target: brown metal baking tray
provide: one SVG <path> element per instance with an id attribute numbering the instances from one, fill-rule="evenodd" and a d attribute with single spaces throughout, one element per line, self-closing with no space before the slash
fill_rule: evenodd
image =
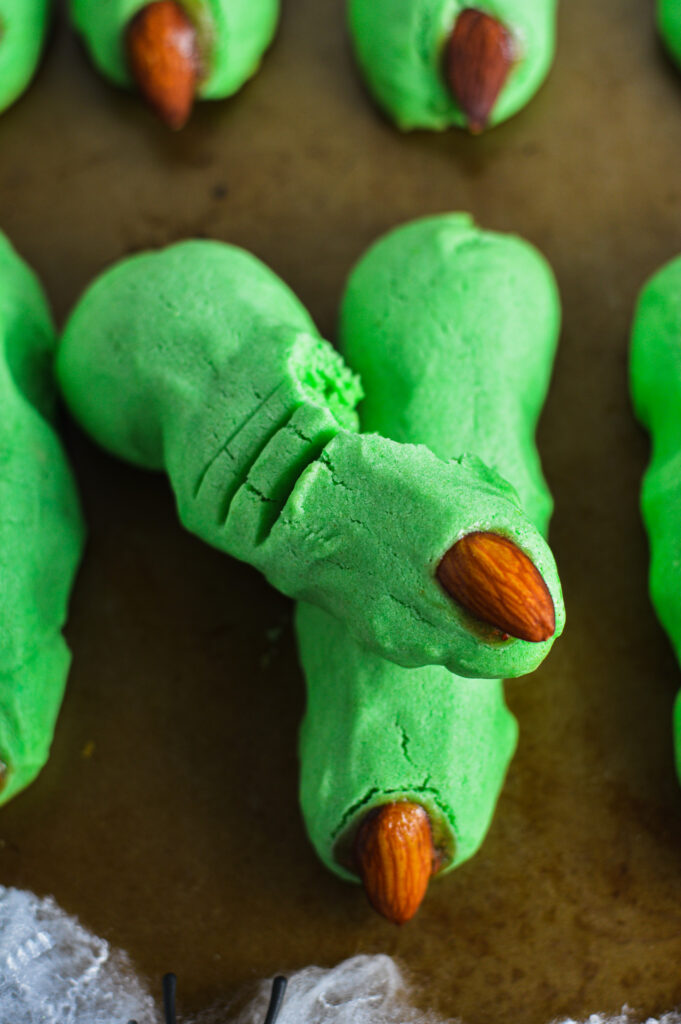
<path id="1" fill-rule="evenodd" d="M 82 289 L 103 266 L 131 251 L 198 234 L 231 241 L 256 252 L 298 292 L 327 336 L 333 337 L 338 300 L 349 268 L 373 239 L 400 222 L 435 211 L 467 209 L 486 227 L 520 233 L 543 249 L 556 271 L 564 305 L 564 326 L 552 388 L 540 429 L 540 449 L 557 504 L 551 535 L 565 587 L 569 627 L 540 672 L 506 687 L 522 736 L 490 834 L 478 857 L 433 885 L 416 920 L 398 930 L 371 913 L 361 891 L 329 875 L 306 840 L 297 803 L 296 738 L 305 696 L 291 629 L 291 606 L 251 570 L 210 549 L 180 529 L 165 481 L 109 459 L 65 424 L 91 534 L 68 626 L 73 669 L 49 765 L 35 784 L 0 813 L 0 882 L 51 894 L 82 922 L 128 952 L 152 985 L 169 968 L 180 974 L 183 1008 L 190 1014 L 265 974 L 379 950 L 398 956 L 413 976 L 421 1003 L 474 1024 L 544 1024 L 555 1016 L 617 1010 L 627 1002 L 644 1016 L 681 1004 L 681 791 L 674 777 L 670 717 L 681 674 L 646 597 L 647 550 L 638 510 L 638 489 L 648 443 L 631 418 L 626 373 L 628 334 L 635 294 L 646 276 L 681 249 L 681 81 L 655 39 L 652 1 L 565 0 L 559 14 L 559 54 L 549 81 L 525 112 L 488 135 L 473 140 L 462 133 L 399 135 L 372 106 L 357 75 L 346 38 L 343 0 L 285 0 L 281 30 L 257 77 L 231 102 L 199 106 L 185 132 L 170 135 L 133 99 L 97 78 L 63 20 L 54 33 L 42 69 L 28 94 L 0 119 L 0 225 L 41 275 L 60 323 Z"/>

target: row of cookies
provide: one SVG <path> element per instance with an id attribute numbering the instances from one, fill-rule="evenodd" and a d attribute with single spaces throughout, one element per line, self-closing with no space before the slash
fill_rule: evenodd
<path id="1" fill-rule="evenodd" d="M 455 125 L 476 132 L 507 119 L 524 106 L 540 87 L 551 65 L 555 48 L 557 0 L 493 0 L 473 9 L 456 0 L 349 0 L 348 19 L 357 59 L 374 99 L 401 129 L 426 128 L 439 130 Z M 99 71 L 118 86 L 136 87 L 171 128 L 179 128 L 187 121 L 195 98 L 220 99 L 234 94 L 256 70 L 276 31 L 280 0 L 73 0 L 69 0 L 72 20 Z M 0 111 L 11 104 L 25 88 L 36 70 L 49 22 L 51 0 L 0 0 Z M 671 54 L 681 62 L 681 16 L 677 0 L 658 0 L 658 22 Z"/>

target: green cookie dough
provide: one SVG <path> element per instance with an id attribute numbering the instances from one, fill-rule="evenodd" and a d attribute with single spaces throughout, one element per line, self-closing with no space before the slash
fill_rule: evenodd
<path id="1" fill-rule="evenodd" d="M 443 858 L 443 871 L 456 867 L 475 853 L 487 832 L 517 737 L 517 724 L 504 703 L 502 683 L 495 680 L 463 680 L 437 665 L 407 670 L 374 655 L 353 641 L 341 623 L 316 607 L 299 603 L 296 618 L 301 659 L 307 681 L 308 702 L 300 736 L 301 779 L 300 801 L 309 836 L 321 860 L 344 879 L 358 881 L 352 865 L 352 843 L 358 825 L 371 808 L 402 798 L 421 804 L 430 816 L 435 845 Z"/>
<path id="2" fill-rule="evenodd" d="M 681 66 L 681 3 L 677 0 L 657 0 L 657 20 L 660 33 L 669 52 L 676 62 Z"/>
<path id="3" fill-rule="evenodd" d="M 261 58 L 274 36 L 279 12 L 279 0 L 179 0 L 198 29 L 200 48 L 204 63 L 203 76 L 199 84 L 198 95 L 204 99 L 217 99 L 232 95 L 257 71 Z M 131 87 L 132 81 L 125 54 L 125 29 L 135 14 L 148 4 L 149 0 L 70 0 L 73 23 L 82 36 L 95 64 L 104 75 L 118 85 Z"/>
<path id="4" fill-rule="evenodd" d="M 2 342 L 0 365 L 0 391 L 2 410 L 0 425 L 0 634 L 0 759 L 2 763 L 0 803 L 4 803 L 33 780 L 47 759 L 71 658 L 60 631 L 66 619 L 68 598 L 82 549 L 83 529 L 75 486 L 64 454 L 50 422 L 54 398 L 53 363 L 55 336 L 46 302 L 35 276 L 0 234 L 0 335 Z"/>
<path id="5" fill-rule="evenodd" d="M 25 89 L 30 81 L 37 67 L 48 26 L 50 10 L 50 0 L 0 0 L 0 111 L 12 104 Z"/>
<path id="6" fill-rule="evenodd" d="M 356 55 L 370 90 L 376 100 L 402 130 L 421 128 L 440 130 L 453 126 L 467 127 L 468 121 L 449 88 L 444 69 L 445 48 L 459 16 L 470 4 L 454 0 L 349 0 L 349 22 Z M 525 105 L 540 87 L 552 63 L 555 47 L 556 0 L 485 0 L 477 9 L 500 20 L 513 36 L 518 57 L 491 112 L 488 124 L 495 125 L 509 118 Z"/>
<path id="7" fill-rule="evenodd" d="M 652 601 L 658 616 L 674 647 L 677 657 L 681 662 L 681 606 L 679 570 L 681 563 L 681 532 L 678 527 L 681 513 L 681 256 L 660 269 L 647 283 L 639 296 L 633 327 L 630 368 L 632 398 L 637 417 L 651 434 L 652 446 L 651 459 L 643 480 L 641 499 L 642 512 L 649 539 L 651 558 L 649 583 Z M 681 781 L 681 694 L 675 709 L 674 728 L 678 773 Z"/>
<path id="8" fill-rule="evenodd" d="M 341 332 L 344 351 L 353 368 L 361 371 L 367 395 L 361 408 L 363 428 L 378 429 L 401 441 L 425 442 L 441 456 L 464 449 L 477 452 L 509 477 L 534 522 L 545 531 L 552 506 L 533 441 L 537 418 L 546 394 L 559 327 L 559 300 L 551 270 L 536 250 L 518 238 L 480 231 L 467 215 L 455 214 L 420 220 L 390 233 L 369 250 L 351 275 L 343 303 Z M 476 852 L 487 831 L 518 734 L 515 720 L 504 704 L 502 683 L 488 680 L 470 683 L 437 666 L 408 670 L 380 659 L 357 645 L 338 622 L 308 605 L 300 605 L 296 616 L 299 645 L 308 688 L 308 705 L 301 733 L 301 804 L 309 835 L 321 859 L 342 877 L 353 878 L 350 850 L 357 827 L 370 808 L 401 798 L 422 804 L 430 815 L 435 844 L 444 859 L 444 871 L 456 866 Z M 562 606 L 556 605 L 558 633 L 563 623 Z"/>
<path id="9" fill-rule="evenodd" d="M 462 452 L 471 452 L 513 484 L 531 520 L 545 534 L 553 502 L 544 481 L 534 439 L 537 422 L 548 390 L 560 325 L 560 301 L 553 273 L 540 253 L 521 238 L 481 230 L 467 214 L 454 213 L 417 220 L 386 235 L 368 251 L 350 276 L 341 309 L 340 348 L 351 367 L 361 375 L 366 395 L 361 411 L 363 430 L 378 431 L 398 442 L 422 442 L 443 459 Z M 556 601 L 557 636 L 563 625 L 563 607 Z"/>
<path id="10" fill-rule="evenodd" d="M 472 456 L 444 461 L 423 445 L 400 444 L 375 434 L 358 436 L 354 408 L 361 394 L 358 382 L 329 344 L 319 336 L 308 314 L 287 287 L 254 256 L 219 242 L 195 241 L 127 259 L 104 274 L 84 295 L 66 325 L 56 368 L 67 403 L 83 427 L 108 449 L 144 467 L 167 470 L 183 524 L 210 544 L 258 567 L 284 594 L 316 604 L 345 622 L 353 637 L 377 653 L 410 668 L 435 663 L 472 678 L 514 676 L 534 670 L 552 645 L 508 640 L 473 619 L 442 590 L 434 574 L 444 554 L 460 537 L 474 529 L 503 531 L 525 550 L 547 582 L 562 627 L 560 587 L 550 549 L 520 507 L 513 488 Z"/>

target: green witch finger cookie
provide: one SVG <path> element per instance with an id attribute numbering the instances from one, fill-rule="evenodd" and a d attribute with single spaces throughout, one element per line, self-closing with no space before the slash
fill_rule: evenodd
<path id="1" fill-rule="evenodd" d="M 547 392 L 559 326 L 559 302 L 553 274 L 538 252 L 518 238 L 482 231 L 464 214 L 435 217 L 409 224 L 384 237 L 362 258 L 350 277 L 342 307 L 340 344 L 350 366 L 361 373 L 367 395 L 361 407 L 362 425 L 401 442 L 425 442 L 440 458 L 461 451 L 473 452 L 513 483 L 530 518 L 545 532 L 552 506 L 534 443 L 535 426 Z M 436 666 L 408 670 L 384 660 L 355 643 L 339 621 L 303 603 L 296 614 L 299 646 L 307 681 L 308 705 L 300 737 L 302 810 L 310 837 L 323 862 L 342 877 L 361 879 L 375 908 L 398 924 L 415 914 L 432 874 L 453 869 L 474 854 L 485 836 L 516 740 L 516 722 L 504 704 L 502 683 L 488 679 L 471 684 Z"/>
<path id="2" fill-rule="evenodd" d="M 348 0 L 350 29 L 356 55 L 372 94 L 379 104 L 402 130 L 421 128 L 441 130 L 451 126 L 465 127 L 476 133 L 505 120 L 522 108 L 540 87 L 553 61 L 557 0 L 486 0 L 473 8 L 457 0 Z"/>
<path id="3" fill-rule="evenodd" d="M 642 484 L 641 507 L 650 545 L 650 594 L 658 616 L 674 647 L 677 657 L 681 661 L 681 599 L 679 595 L 679 567 L 681 563 L 681 533 L 678 528 L 681 502 L 681 256 L 660 269 L 647 283 L 639 296 L 633 327 L 630 367 L 632 397 L 637 418 L 651 433 L 652 453 Z M 678 773 L 681 780 L 681 694 L 675 703 L 674 730 Z"/>
<path id="4" fill-rule="evenodd" d="M 56 338 L 46 303 L 36 277 L 0 234 L 0 391 L 2 410 L 0 423 L 0 685 L 0 803 L 5 802 L 31 782 L 46 762 L 71 658 L 61 632 L 67 613 L 67 602 L 83 544 L 83 530 L 74 483 L 62 449 L 50 421 L 54 400 L 53 359 Z"/>
<path id="5" fill-rule="evenodd" d="M 347 880 L 362 881 L 373 906 L 393 923 L 403 924 L 417 912 L 432 875 L 453 869 L 475 854 L 486 835 L 517 738 L 517 726 L 504 701 L 501 681 L 463 679 L 436 665 L 408 670 L 377 656 L 352 639 L 341 622 L 305 602 L 297 607 L 296 624 L 301 660 L 307 682 L 307 706 L 300 736 L 300 800 L 308 834 L 319 856 L 330 869 Z M 393 859 L 405 869 L 387 885 L 383 861 Z"/>
<path id="6" fill-rule="evenodd" d="M 521 506 L 514 488 L 474 456 L 442 458 L 423 445 L 401 444 L 376 434 L 358 434 L 355 407 L 362 393 L 357 379 L 317 331 L 308 314 L 287 287 L 260 262 L 237 247 L 200 240 L 129 258 L 106 272 L 81 298 L 65 329 L 56 366 L 64 395 L 76 419 L 101 445 L 136 464 L 168 472 L 182 523 L 210 544 L 256 566 L 282 593 L 317 605 L 344 621 L 353 637 L 379 655 L 411 668 L 434 663 L 473 678 L 523 675 L 541 663 L 563 626 L 563 605 L 555 564 L 548 546 Z M 477 551 L 473 534 L 492 533 L 506 543 L 501 552 Z M 504 568 L 514 562 L 516 586 L 508 588 Z"/>
<path id="7" fill-rule="evenodd" d="M 676 62 L 681 66 L 681 4 L 676 0 L 657 0 L 657 22 L 663 40 L 669 52 Z"/>
<path id="8" fill-rule="evenodd" d="M 51 6 L 49 0 L 0 0 L 0 111 L 11 105 L 26 88 L 36 70 L 47 31 Z"/>
<path id="9" fill-rule="evenodd" d="M 255 72 L 274 35 L 279 14 L 279 0 L 70 0 L 72 18 L 99 70 L 114 83 L 123 86 L 136 86 L 169 127 L 180 129 L 189 116 L 194 99 L 220 99 L 234 94 Z"/>

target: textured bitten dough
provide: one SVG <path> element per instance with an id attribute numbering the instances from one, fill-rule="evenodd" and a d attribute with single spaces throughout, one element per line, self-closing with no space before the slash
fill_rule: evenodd
<path id="1" fill-rule="evenodd" d="M 455 0 L 349 0 L 349 23 L 356 55 L 373 97 L 402 130 L 421 128 L 442 130 L 453 125 L 467 128 L 468 120 L 449 88 L 444 70 L 446 45 L 461 12 L 472 5 Z M 517 59 L 491 112 L 489 123 L 494 125 L 509 118 L 525 105 L 540 87 L 552 64 L 555 48 L 557 0 L 489 0 L 474 6 L 501 21 L 513 37 Z"/>
<path id="2" fill-rule="evenodd" d="M 55 335 L 46 301 L 35 276 L 0 234 L 0 391 L 2 410 L 0 421 L 0 680 L 0 759 L 4 766 L 0 803 L 4 802 L 32 781 L 47 759 L 70 662 L 69 652 L 60 631 L 67 617 L 68 598 L 81 552 L 84 532 L 74 483 L 64 453 L 50 422 L 54 398 L 53 362 Z"/>
<path id="3" fill-rule="evenodd" d="M 394 440 L 424 442 L 441 456 L 463 450 L 477 453 L 509 478 L 533 521 L 545 532 L 552 506 L 534 442 L 536 424 L 548 387 L 559 329 L 560 303 L 552 272 L 538 252 L 521 239 L 480 230 L 467 215 L 453 214 L 417 221 L 388 234 L 370 249 L 351 274 L 342 307 L 341 344 L 350 365 L 361 373 L 367 395 L 360 409 L 363 428 L 380 429 Z M 434 841 L 448 871 L 475 853 L 487 831 L 516 741 L 517 726 L 504 701 L 501 682 L 463 680 L 436 666 L 407 671 L 360 648 L 337 621 L 304 604 L 297 612 L 298 641 L 307 681 L 308 703 L 300 738 L 301 803 L 308 833 L 321 859 L 342 877 L 353 878 L 350 849 L 358 825 L 371 807 L 401 798 L 424 805 L 431 819 Z M 556 603 L 558 633 L 564 622 L 562 606 Z"/>
<path id="4" fill-rule="evenodd" d="M 263 54 L 273 39 L 279 15 L 279 0 L 180 0 L 197 28 L 200 48 L 204 64 L 197 94 L 204 99 L 224 98 L 236 92 L 257 70 Z M 102 73 L 118 85 L 131 86 L 132 82 L 125 51 L 125 34 L 127 26 L 136 13 L 148 4 L 149 0 L 70 0 L 73 23 L 82 36 L 95 64 Z"/>
<path id="5" fill-rule="evenodd" d="M 681 512 L 681 256 L 660 269 L 646 284 L 639 297 L 633 325 L 630 367 L 631 390 L 636 416 L 651 434 L 652 454 L 642 483 L 641 506 L 650 546 L 650 594 L 656 612 L 674 647 L 677 658 L 681 662 L 681 531 L 679 527 Z M 674 729 L 678 773 L 681 780 L 681 693 L 675 708 Z"/>
<path id="6" fill-rule="evenodd" d="M 657 19 L 660 33 L 669 52 L 676 62 L 681 66 L 681 3 L 677 0 L 657 0 Z"/>
<path id="7" fill-rule="evenodd" d="M 560 587 L 550 549 L 520 507 L 514 489 L 473 457 L 444 461 L 423 445 L 400 444 L 375 434 L 358 436 L 354 408 L 361 395 L 360 384 L 332 347 L 319 336 L 309 316 L 290 290 L 264 265 L 242 250 L 215 241 L 184 242 L 160 252 L 131 257 L 108 271 L 89 288 L 68 320 L 56 366 L 66 401 L 83 427 L 108 449 L 138 464 L 168 471 L 183 525 L 212 545 L 258 567 L 284 594 L 316 604 L 344 621 L 354 637 L 379 654 L 408 667 L 437 663 L 474 678 L 524 674 L 539 665 L 552 643 L 534 644 L 519 640 L 502 641 L 499 634 L 475 620 L 449 598 L 436 580 L 436 569 L 447 549 L 471 529 L 495 529 L 506 534 L 523 548 L 545 578 L 562 625 Z"/>
<path id="8" fill-rule="evenodd" d="M 48 27 L 50 10 L 50 0 L 0 0 L 0 111 L 12 104 L 25 89 L 30 81 L 37 67 Z"/>

